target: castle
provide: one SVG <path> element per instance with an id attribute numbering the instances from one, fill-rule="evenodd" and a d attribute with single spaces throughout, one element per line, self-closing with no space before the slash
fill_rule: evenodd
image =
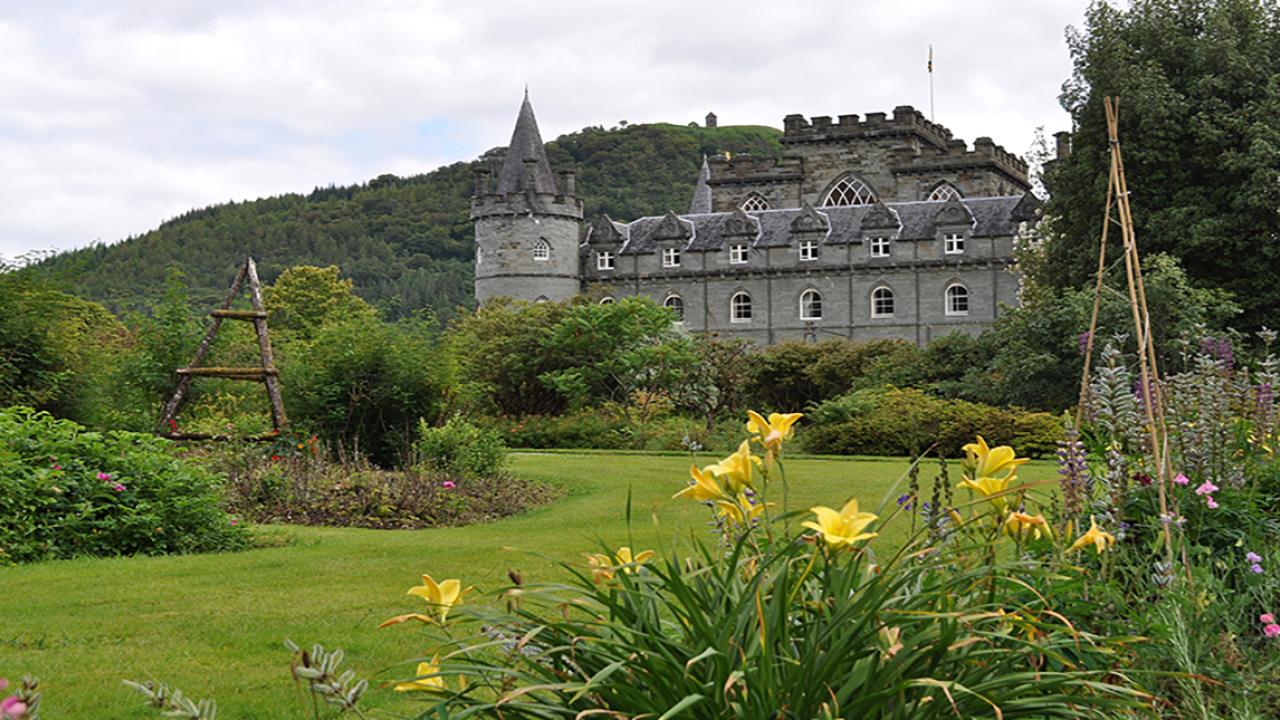
<path id="1" fill-rule="evenodd" d="M 717 157 L 703 163 L 689 211 L 620 222 L 603 215 L 583 230 L 583 210 L 572 171 L 552 172 L 527 92 L 495 188 L 488 170 L 477 171 L 471 216 L 476 238 L 475 294 L 480 304 L 499 295 L 536 302 L 565 300 L 597 284 L 605 288 L 602 303 L 624 296 L 647 296 L 671 309 L 686 329 L 767 344 L 792 340 L 901 338 L 920 344 L 950 332 L 977 333 L 995 321 L 1002 305 L 1017 304 L 1019 283 L 1011 257 L 1016 238 L 1036 221 L 1038 202 L 1029 191 L 1026 162 L 983 137 L 972 148 L 909 106 L 860 117 L 785 117 L 781 159 Z"/>

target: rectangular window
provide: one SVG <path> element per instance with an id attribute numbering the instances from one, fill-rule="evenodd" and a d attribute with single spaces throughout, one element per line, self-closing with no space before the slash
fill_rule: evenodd
<path id="1" fill-rule="evenodd" d="M 748 246 L 745 244 L 735 244 L 730 247 L 730 264 L 746 264 L 748 261 Z"/>
<path id="2" fill-rule="evenodd" d="M 597 253 L 597 270 L 613 270 L 615 266 L 614 263 L 615 258 L 613 253 L 605 251 Z"/>
<path id="3" fill-rule="evenodd" d="M 962 254 L 964 251 L 965 239 L 962 234 L 953 233 L 944 235 L 944 254 Z"/>
<path id="4" fill-rule="evenodd" d="M 890 238 L 886 237 L 872 237 L 870 240 L 870 253 L 871 257 L 890 257 Z"/>
<path id="5" fill-rule="evenodd" d="M 816 242 L 812 240 L 806 240 L 801 243 L 799 247 L 799 259 L 802 261 L 809 261 L 816 260 L 818 256 L 818 247 Z"/>
<path id="6" fill-rule="evenodd" d="M 680 263 L 680 252 L 678 248 L 665 248 L 662 252 L 662 263 L 663 267 L 668 268 L 679 267 Z"/>

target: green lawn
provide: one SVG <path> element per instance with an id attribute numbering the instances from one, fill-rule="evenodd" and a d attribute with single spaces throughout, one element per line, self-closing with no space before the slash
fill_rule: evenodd
<path id="1" fill-rule="evenodd" d="M 505 521 L 461 528 L 413 531 L 295 528 L 263 530 L 292 539 L 288 545 L 223 555 L 66 561 L 0 569 L 0 675 L 12 678 L 28 672 L 42 677 L 46 718 L 156 718 L 120 680 L 158 679 L 177 685 L 194 697 L 216 697 L 223 718 L 307 718 L 289 679 L 283 638 L 345 648 L 349 664 L 376 686 L 393 678 L 412 675 L 411 667 L 397 663 L 429 652 L 418 629 L 405 626 L 374 630 L 381 619 L 422 608 L 418 599 L 404 595 L 424 571 L 438 578 L 457 577 L 486 594 L 504 585 L 509 567 L 536 581 L 553 576 L 555 567 L 530 552 L 571 560 L 596 549 L 599 538 L 615 546 L 629 541 L 623 512 L 629 487 L 633 493 L 632 539 L 636 547 L 662 550 L 707 529 L 705 508 L 669 498 L 687 479 L 688 458 L 677 456 L 523 453 L 514 460 L 515 473 L 567 487 L 568 495 L 551 505 Z M 900 459 L 795 459 L 789 462 L 792 510 L 819 503 L 838 507 L 851 494 L 867 505 L 877 504 L 908 464 Z M 362 705 L 412 717 L 421 705 L 387 690 L 374 689 Z M 1051 478 L 1051 466 L 1036 463 L 1021 472 L 1029 480 Z M 891 544 L 903 534 L 894 527 L 876 543 Z"/>

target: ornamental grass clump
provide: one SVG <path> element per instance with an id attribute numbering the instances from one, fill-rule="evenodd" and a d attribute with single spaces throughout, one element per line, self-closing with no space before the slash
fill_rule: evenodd
<path id="1" fill-rule="evenodd" d="M 983 489 L 993 477 L 1006 485 L 1001 492 L 976 499 L 970 519 L 949 506 L 944 513 L 955 524 L 945 544 L 925 525 L 901 548 L 877 548 L 880 530 L 906 510 L 888 500 L 872 510 L 851 499 L 788 514 L 783 459 L 793 417 L 753 415 L 748 429 L 754 436 L 727 459 L 691 470 L 691 480 L 676 499 L 704 503 L 717 521 L 712 539 L 694 535 L 683 550 L 666 552 L 605 547 L 582 562 L 561 563 L 568 581 L 535 583 L 518 574 L 494 597 L 505 602 L 453 605 L 446 619 L 422 625 L 427 653 L 407 664 L 395 688 L 416 691 L 428 704 L 419 717 L 586 718 L 885 718 L 994 717 L 1007 718 L 1107 718 L 1145 715 L 1153 700 L 1124 672 L 1134 654 L 1129 640 L 1081 632 L 1052 602 L 1054 584 L 1073 582 L 1070 566 L 998 551 L 1002 545 L 1058 542 L 1042 515 L 1027 508 L 1028 488 L 1013 486 L 1020 461 L 1010 449 L 975 442 L 965 481 Z"/>

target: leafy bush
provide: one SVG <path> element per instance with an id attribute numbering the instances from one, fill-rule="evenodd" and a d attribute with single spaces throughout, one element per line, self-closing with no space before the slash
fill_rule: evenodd
<path id="1" fill-rule="evenodd" d="M 73 557 L 218 551 L 244 547 L 248 536 L 220 506 L 219 484 L 215 476 L 195 463 L 178 458 L 167 441 L 148 435 L 124 432 L 93 433 L 75 423 L 24 407 L 0 409 L 0 518 L 0 561 L 21 562 Z"/>
<path id="2" fill-rule="evenodd" d="M 431 470 L 448 474 L 474 478 L 495 476 L 504 468 L 508 459 L 507 449 L 500 432 L 490 429 L 482 429 L 454 415 L 443 426 L 431 427 L 424 421 L 420 421 L 416 449 L 420 463 Z"/>
<path id="3" fill-rule="evenodd" d="M 1060 420 L 1045 413 L 1029 413 L 1015 409 L 1004 409 L 966 401 L 935 398 L 917 389 L 864 389 L 823 403 L 815 408 L 802 435 L 802 443 L 806 450 L 821 453 L 901 456 L 920 454 L 936 443 L 938 451 L 950 456 L 958 455 L 962 445 L 975 435 L 983 435 L 995 443 L 1014 444 L 1033 456 L 1052 452 L 1062 431 Z"/>

